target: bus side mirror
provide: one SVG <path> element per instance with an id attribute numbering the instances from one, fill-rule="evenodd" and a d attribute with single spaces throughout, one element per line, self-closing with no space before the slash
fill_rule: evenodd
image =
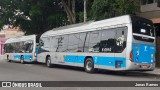
<path id="1" fill-rule="evenodd" d="M 40 41 L 39 46 L 44 46 L 44 44 L 45 43 L 41 42 Z"/>

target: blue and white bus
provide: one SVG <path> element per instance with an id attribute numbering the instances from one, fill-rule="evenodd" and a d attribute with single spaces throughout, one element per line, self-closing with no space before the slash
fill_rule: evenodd
<path id="1" fill-rule="evenodd" d="M 122 16 L 104 20 L 94 22 L 90 22 L 82 24 L 74 25 L 63 27 L 57 28 L 46 32 L 41 35 L 39 45 L 40 45 L 38 55 L 38 62 L 45 63 L 49 68 L 52 65 L 56 64 L 74 66 L 80 67 L 84 67 L 85 71 L 90 73 L 94 72 L 95 68 L 101 69 L 112 70 L 145 70 L 143 71 L 150 70 L 154 70 L 155 64 L 155 34 L 153 24 L 150 20 L 136 16 L 124 15 L 126 16 Z"/>
<path id="2" fill-rule="evenodd" d="M 36 42 L 36 35 L 29 35 L 27 36 L 22 36 L 11 38 L 7 40 L 6 39 L 5 46 L 5 60 L 6 58 L 8 62 L 13 61 L 20 61 L 22 64 L 26 62 L 33 62 L 37 60 L 36 54 L 37 56 L 36 52 L 38 52 L 38 49 L 36 45 L 37 45 Z"/>

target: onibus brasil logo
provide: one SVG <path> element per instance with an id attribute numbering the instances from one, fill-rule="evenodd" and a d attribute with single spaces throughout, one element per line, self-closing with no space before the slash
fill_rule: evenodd
<path id="1" fill-rule="evenodd" d="M 35 83 L 25 82 L 2 82 L 2 87 L 42 87 L 42 84 L 41 83 L 37 83 L 33 82 Z"/>

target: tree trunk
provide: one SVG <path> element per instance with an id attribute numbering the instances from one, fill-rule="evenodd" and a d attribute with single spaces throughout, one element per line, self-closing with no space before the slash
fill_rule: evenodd
<path id="1" fill-rule="evenodd" d="M 87 0 L 84 0 L 84 22 L 88 21 L 87 20 Z"/>
<path id="2" fill-rule="evenodd" d="M 72 8 L 73 18 L 73 22 L 76 23 L 76 19 L 75 6 L 75 0 L 72 0 Z"/>
<path id="3" fill-rule="evenodd" d="M 68 19 L 70 24 L 72 24 L 76 23 L 76 19 L 75 16 L 76 18 L 75 11 L 75 0 L 70 1 L 72 0 L 68 0 L 68 2 L 66 2 L 63 0 L 62 1 L 62 3 L 66 13 L 67 13 Z"/>

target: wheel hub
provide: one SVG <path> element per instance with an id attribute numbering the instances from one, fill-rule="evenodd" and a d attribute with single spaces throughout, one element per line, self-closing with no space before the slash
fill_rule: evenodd
<path id="1" fill-rule="evenodd" d="M 50 60 L 47 61 L 47 66 L 50 66 Z"/>
<path id="2" fill-rule="evenodd" d="M 87 62 L 86 67 L 86 69 L 90 71 L 92 68 L 92 64 L 89 60 L 89 62 Z"/>

